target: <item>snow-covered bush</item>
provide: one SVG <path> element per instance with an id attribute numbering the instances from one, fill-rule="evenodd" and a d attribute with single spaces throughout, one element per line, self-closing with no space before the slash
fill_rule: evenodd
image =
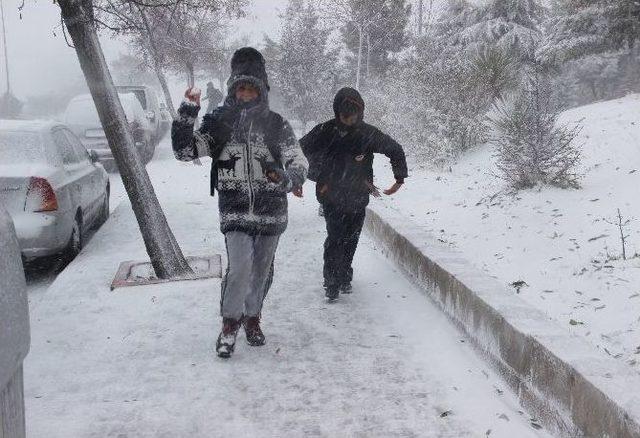
<path id="1" fill-rule="evenodd" d="M 419 161 L 435 164 L 446 164 L 463 152 L 486 140 L 487 128 L 485 121 L 485 114 L 491 102 L 491 94 L 484 85 L 475 82 L 471 61 L 462 56 L 439 57 L 423 52 L 414 55 L 411 59 L 394 71 L 385 79 L 369 87 L 364 93 L 367 104 L 367 118 L 398 138 L 412 155 Z"/>
<path id="2" fill-rule="evenodd" d="M 533 74 L 511 100 L 498 108 L 498 117 L 493 121 L 497 132 L 495 140 L 498 175 L 516 189 L 530 188 L 538 184 L 547 184 L 563 188 L 578 188 L 580 176 L 576 168 L 581 158 L 580 147 L 575 143 L 580 127 L 557 126 L 557 107 L 553 104 L 552 91 L 547 80 L 539 74 Z"/>

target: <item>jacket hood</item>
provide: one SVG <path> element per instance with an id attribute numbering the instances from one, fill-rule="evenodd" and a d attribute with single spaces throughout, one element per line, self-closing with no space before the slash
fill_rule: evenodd
<path id="1" fill-rule="evenodd" d="M 358 123 L 362 122 L 364 117 L 365 103 L 360 93 L 356 89 L 349 87 L 344 87 L 338 91 L 334 99 L 333 106 L 335 116 L 337 121 L 339 122 L 339 114 L 344 107 L 357 107 L 359 111 Z"/>
<path id="2" fill-rule="evenodd" d="M 249 83 L 255 86 L 259 90 L 260 94 L 257 105 L 252 106 L 260 106 L 268 109 L 268 97 L 269 87 L 264 58 L 258 50 L 250 47 L 244 47 L 236 51 L 233 56 L 231 62 L 231 74 L 227 82 L 228 91 L 225 105 L 233 106 L 237 104 L 235 96 L 236 87 L 242 83 Z"/>

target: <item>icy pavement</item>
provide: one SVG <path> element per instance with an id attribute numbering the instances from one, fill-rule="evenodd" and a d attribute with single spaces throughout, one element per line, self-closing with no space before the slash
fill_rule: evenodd
<path id="1" fill-rule="evenodd" d="M 518 405 L 515 397 L 472 349 L 455 327 L 378 252 L 372 242 L 365 237 L 356 257 L 354 293 L 331 305 L 324 302 L 321 280 L 322 219 L 316 216 L 315 200 L 291 201 L 291 223 L 277 254 L 275 281 L 264 310 L 264 327 L 268 344 L 260 348 L 246 346 L 242 334 L 233 359 L 216 359 L 213 349 L 220 322 L 218 314 L 219 279 L 109 291 L 109 284 L 120 261 L 145 257 L 131 209 L 124 203 L 73 264 L 61 274 L 32 313 L 32 349 L 25 366 L 28 432 L 30 437 L 247 437 L 290 437 L 313 436 L 340 437 L 548 437 Z M 164 208 L 185 253 L 197 255 L 224 251 L 223 239 L 219 232 L 215 201 L 207 197 L 207 168 L 159 160 L 149 167 Z"/>

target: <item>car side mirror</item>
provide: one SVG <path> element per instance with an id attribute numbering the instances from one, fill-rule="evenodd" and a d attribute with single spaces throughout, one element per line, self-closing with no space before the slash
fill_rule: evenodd
<path id="1" fill-rule="evenodd" d="M 99 157 L 98 153 L 95 150 L 91 149 L 88 151 L 90 159 L 92 163 L 96 163 L 99 162 Z"/>

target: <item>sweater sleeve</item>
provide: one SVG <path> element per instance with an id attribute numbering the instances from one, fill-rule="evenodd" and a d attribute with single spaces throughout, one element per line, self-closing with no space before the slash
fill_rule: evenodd
<path id="1" fill-rule="evenodd" d="M 201 157 L 211 156 L 212 139 L 209 133 L 209 124 L 204 123 L 200 129 L 194 132 L 194 124 L 201 106 L 188 102 L 183 102 L 178 110 L 178 117 L 173 122 L 171 136 L 174 155 L 179 161 L 191 161 Z"/>
<path id="2" fill-rule="evenodd" d="M 288 121 L 284 121 L 281 134 L 279 147 L 281 152 L 281 163 L 287 175 L 290 185 L 286 190 L 302 187 L 307 177 L 308 169 L 308 162 L 303 152 L 291 126 Z"/>
<path id="3" fill-rule="evenodd" d="M 388 135 L 373 126 L 373 152 L 383 154 L 389 158 L 391 164 L 394 177 L 400 183 L 404 182 L 404 178 L 408 177 L 407 163 L 404 151 L 401 145 Z"/>

